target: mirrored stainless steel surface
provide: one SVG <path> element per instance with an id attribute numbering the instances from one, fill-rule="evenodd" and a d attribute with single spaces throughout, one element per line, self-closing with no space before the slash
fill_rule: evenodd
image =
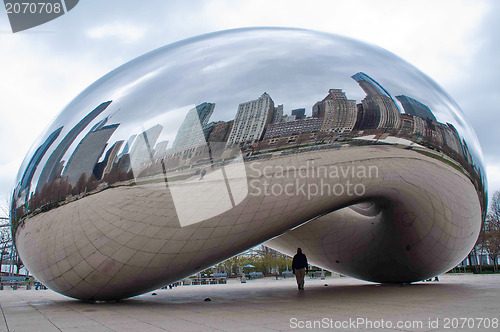
<path id="1" fill-rule="evenodd" d="M 258 28 L 223 31 L 188 39 L 157 49 L 117 68 L 88 87 L 66 107 L 32 146 L 19 170 L 11 210 L 12 227 L 18 252 L 29 271 L 53 290 L 72 297 L 89 300 L 112 300 L 137 295 L 190 275 L 262 242 L 291 255 L 300 245 L 313 265 L 374 282 L 410 282 L 425 279 L 454 267 L 467 255 L 477 238 L 486 208 L 485 174 L 479 142 L 456 103 L 436 83 L 402 59 L 378 47 L 336 35 L 297 29 Z"/>

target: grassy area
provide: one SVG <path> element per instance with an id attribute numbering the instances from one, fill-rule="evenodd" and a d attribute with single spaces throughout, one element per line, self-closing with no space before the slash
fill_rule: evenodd
<path id="1" fill-rule="evenodd" d="M 467 176 L 468 176 L 460 166 L 449 160 L 441 156 L 431 152 L 421 150 L 413 149 L 413 151 L 414 151 L 427 156 L 433 158 L 451 166 L 460 172 Z"/>

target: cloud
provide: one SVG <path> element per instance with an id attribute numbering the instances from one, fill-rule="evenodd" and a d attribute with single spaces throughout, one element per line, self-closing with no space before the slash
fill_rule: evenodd
<path id="1" fill-rule="evenodd" d="M 146 28 L 118 22 L 95 27 L 87 30 L 86 34 L 89 38 L 94 39 L 117 39 L 123 43 L 131 43 L 137 41 L 144 36 L 147 30 Z"/>
<path id="2" fill-rule="evenodd" d="M 496 124 L 500 123 L 500 82 L 498 78 L 500 74 L 500 35 L 498 31 L 498 22 L 500 22 L 500 3 L 496 1 L 487 2 L 489 7 L 486 15 L 480 20 L 475 28 L 471 30 L 475 39 L 473 52 L 470 60 L 457 69 L 456 79 L 452 81 L 447 81 L 445 85 L 450 93 L 456 100 L 463 110 L 471 124 L 474 128 L 481 144 L 486 164 L 490 195 L 496 191 L 500 190 L 500 156 L 498 147 L 499 141 Z M 454 58 L 461 57 L 460 52 Z"/>
<path id="3" fill-rule="evenodd" d="M 2 48 L 0 54 L 0 71 L 2 75 L 0 82 L 0 90 L 2 94 L 0 101 L 0 111 L 1 115 L 0 128 L 0 180 L 0 199 L 10 193 L 19 167 L 29 148 L 56 115 L 68 103 L 85 87 L 94 81 L 99 75 L 99 66 L 85 58 L 79 59 L 78 66 L 74 66 L 74 57 L 70 54 L 62 52 L 56 52 L 36 34 L 24 34 L 20 35 L 0 34 L 0 44 Z"/>
<path id="4" fill-rule="evenodd" d="M 488 3 L 481 1 L 472 2 L 463 0 L 455 0 L 435 1 L 431 0 L 415 1 L 386 0 L 380 1 L 353 0 L 349 1 L 323 1 L 319 0 L 301 1 L 280 0 L 276 1 L 256 0 L 252 1 L 209 1 L 203 9 L 206 16 L 210 13 L 223 13 L 211 24 L 216 24 L 217 29 L 254 26 L 274 26 L 299 27 L 337 33 L 381 46 L 397 54 L 427 73 L 432 72 L 435 79 L 453 79 L 461 64 L 469 59 L 476 47 L 475 38 L 476 26 L 488 10 Z"/>

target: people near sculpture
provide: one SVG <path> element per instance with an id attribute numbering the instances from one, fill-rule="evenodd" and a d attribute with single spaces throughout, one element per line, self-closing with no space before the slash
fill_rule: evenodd
<path id="1" fill-rule="evenodd" d="M 308 271 L 308 266 L 307 257 L 302 253 L 302 249 L 298 247 L 297 252 L 297 254 L 293 257 L 292 264 L 292 270 L 295 275 L 299 291 L 304 289 L 304 281 L 305 275 Z"/>
<path id="2" fill-rule="evenodd" d="M 439 277 L 437 275 L 434 277 L 434 281 L 439 281 Z M 432 280 L 432 278 L 429 278 L 424 281 L 428 282 L 431 282 Z"/>

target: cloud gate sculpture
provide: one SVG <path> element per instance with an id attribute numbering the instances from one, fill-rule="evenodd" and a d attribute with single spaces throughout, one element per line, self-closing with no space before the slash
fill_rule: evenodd
<path id="1" fill-rule="evenodd" d="M 110 300 L 134 296 L 183 278 L 261 243 L 291 255 L 301 246 L 312 264 L 353 277 L 376 282 L 402 283 L 422 280 L 451 269 L 467 255 L 477 239 L 486 207 L 485 175 L 479 143 L 456 103 L 432 80 L 398 57 L 377 47 L 335 35 L 296 29 L 258 28 L 216 32 L 171 44 L 134 59 L 104 76 L 78 95 L 55 119 L 33 145 L 20 168 L 13 193 L 11 220 L 15 244 L 25 265 L 34 276 L 56 292 L 83 300 Z"/>

